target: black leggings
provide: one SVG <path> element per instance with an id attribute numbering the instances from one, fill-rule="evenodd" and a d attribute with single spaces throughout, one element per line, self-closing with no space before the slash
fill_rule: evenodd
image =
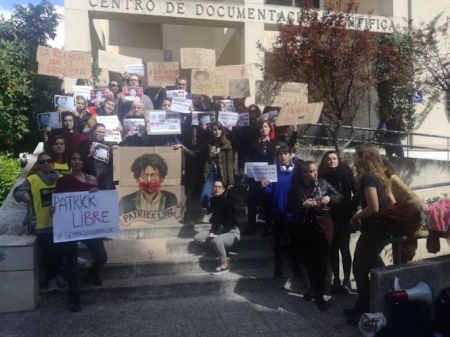
<path id="1" fill-rule="evenodd" d="M 330 262 L 331 266 L 334 276 L 334 280 L 340 280 L 340 268 L 339 251 L 341 252 L 342 258 L 342 262 L 344 274 L 344 280 L 349 280 L 350 278 L 352 260 L 349 246 L 351 233 L 343 232 L 339 232 L 335 231 L 333 236 L 333 240 L 331 244 L 330 251 Z"/>
<path id="2" fill-rule="evenodd" d="M 45 233 L 41 234 L 37 234 L 37 240 L 39 244 L 41 252 L 41 260 L 42 266 L 46 274 L 49 279 L 54 278 L 58 274 L 60 274 L 60 270 L 63 262 L 63 249 L 62 244 L 53 242 L 53 233 Z"/>

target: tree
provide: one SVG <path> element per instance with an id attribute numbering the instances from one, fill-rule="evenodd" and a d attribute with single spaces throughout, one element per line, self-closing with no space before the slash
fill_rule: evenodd
<path id="1" fill-rule="evenodd" d="M 53 107 L 53 95 L 60 84 L 56 78 L 44 76 L 37 76 L 37 70 L 36 53 L 38 45 L 48 46 L 47 41 L 56 37 L 56 28 L 62 17 L 56 13 L 55 7 L 48 0 L 42 0 L 41 4 L 35 5 L 30 4 L 26 7 L 17 4 L 10 20 L 6 20 L 2 15 L 0 22 L 0 148 L 17 151 L 21 141 L 29 145 L 34 146 L 33 142 L 25 142 L 24 136 L 37 129 L 36 113 L 51 111 Z"/>
<path id="2" fill-rule="evenodd" d="M 391 45 L 376 45 L 378 34 L 362 26 L 365 22 L 363 15 L 357 15 L 358 5 L 354 0 L 345 1 L 345 6 L 340 0 L 326 4 L 322 12 L 315 8 L 310 7 L 309 1 L 303 1 L 300 11 L 300 19 L 297 26 L 292 20 L 286 24 L 278 23 L 278 35 L 271 49 L 267 50 L 260 44 L 259 49 L 265 52 L 264 65 L 260 66 L 268 80 L 303 82 L 308 84 L 309 102 L 324 102 L 321 120 L 326 125 L 332 136 L 333 144 L 338 152 L 350 142 L 341 145 L 339 141 L 339 134 L 344 123 L 353 126 L 353 120 L 360 109 L 368 91 L 386 78 L 388 74 L 377 74 L 377 68 L 372 65 L 377 55 L 383 55 L 394 63 L 398 53 Z M 401 83 L 405 76 L 399 72 L 395 75 Z"/>

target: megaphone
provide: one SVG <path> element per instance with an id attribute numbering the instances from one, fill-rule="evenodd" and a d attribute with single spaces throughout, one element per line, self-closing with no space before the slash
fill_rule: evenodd
<path id="1" fill-rule="evenodd" d="M 413 288 L 401 290 L 399 284 L 399 280 L 396 276 L 394 279 L 394 289 L 386 293 L 385 298 L 389 303 L 394 304 L 396 303 L 417 300 L 421 301 L 430 306 L 432 305 L 434 299 L 433 294 L 430 288 L 426 282 L 421 281 L 417 282 Z"/>

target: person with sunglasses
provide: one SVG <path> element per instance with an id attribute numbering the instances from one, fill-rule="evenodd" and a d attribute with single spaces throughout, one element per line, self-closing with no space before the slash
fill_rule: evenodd
<path id="1" fill-rule="evenodd" d="M 119 117 L 120 122 L 123 123 L 123 121 L 124 117 L 130 114 L 132 114 L 132 105 L 133 101 L 123 101 L 121 105 Z M 141 81 L 137 75 L 133 74 L 129 75 L 127 79 L 127 83 L 128 87 L 140 87 L 141 85 Z M 149 96 L 143 93 L 142 101 L 144 105 L 144 110 L 146 111 L 150 110 L 154 110 L 154 106 L 152 101 L 149 97 Z"/>
<path id="2" fill-rule="evenodd" d="M 62 245 L 53 243 L 53 222 L 49 210 L 52 205 L 52 193 L 54 192 L 56 184 L 60 174 L 53 169 L 53 158 L 48 154 L 44 152 L 37 156 L 37 169 L 36 173 L 29 175 L 25 181 L 20 186 L 18 190 L 14 193 L 14 197 L 18 202 L 22 201 L 28 204 L 31 211 L 31 216 L 36 218 L 36 229 L 35 227 L 36 236 L 41 252 L 41 263 L 48 279 L 47 291 L 51 292 L 56 291 L 61 287 L 65 287 L 66 283 L 62 278 L 60 272 L 63 261 L 63 254 Z"/>

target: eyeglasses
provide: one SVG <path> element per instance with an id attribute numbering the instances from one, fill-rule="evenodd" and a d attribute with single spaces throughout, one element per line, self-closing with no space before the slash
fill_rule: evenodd
<path id="1" fill-rule="evenodd" d="M 94 132 L 97 134 L 102 135 L 106 134 L 106 132 L 96 131 Z"/>
<path id="2" fill-rule="evenodd" d="M 139 175 L 139 179 L 144 180 L 158 180 L 160 179 L 160 175 L 156 173 L 146 174 L 147 173 L 142 173 Z"/>
<path id="3" fill-rule="evenodd" d="M 53 160 L 52 159 L 48 159 L 46 160 L 39 160 L 38 163 L 40 165 L 48 164 L 52 164 L 53 162 Z"/>

